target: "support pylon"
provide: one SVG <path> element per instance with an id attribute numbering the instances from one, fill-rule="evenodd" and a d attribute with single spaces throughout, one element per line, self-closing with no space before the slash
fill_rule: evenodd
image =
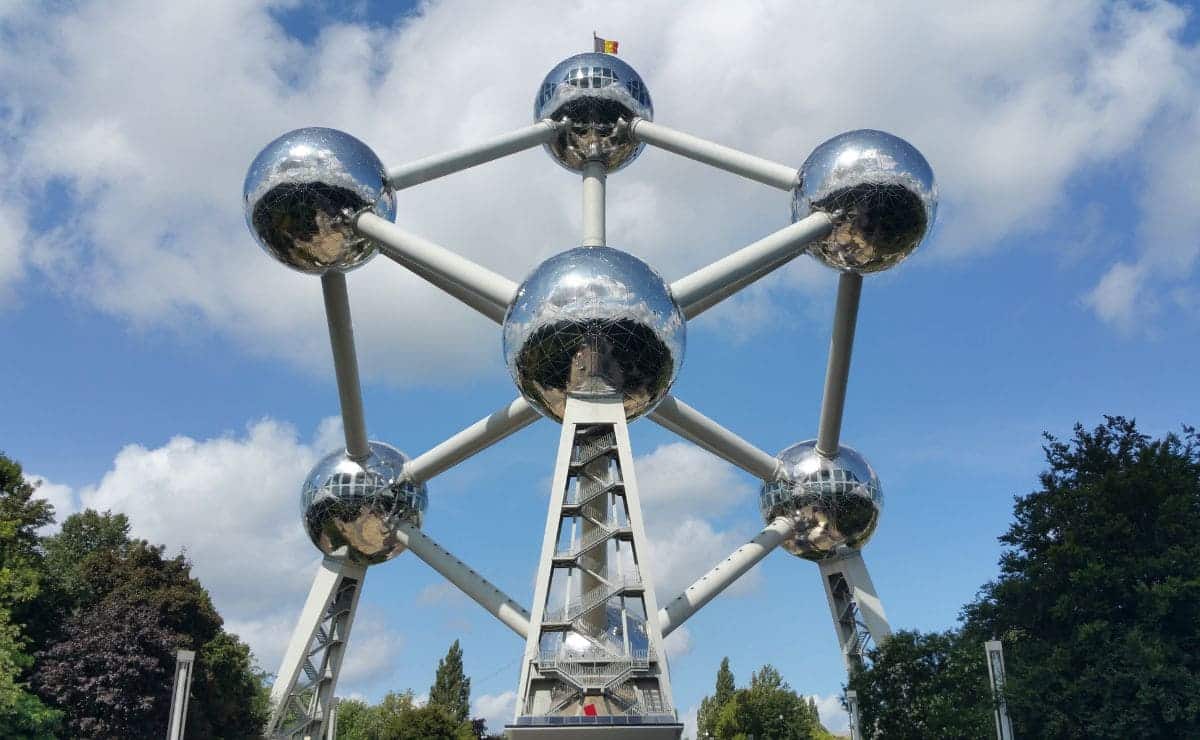
<path id="1" fill-rule="evenodd" d="M 346 645 L 356 612 L 366 568 L 333 558 L 327 558 L 322 561 L 271 691 L 272 711 L 266 734 L 268 738 L 286 738 L 290 740 L 319 740 L 325 737 L 334 712 L 335 690 Z"/>
<path id="2" fill-rule="evenodd" d="M 585 732 L 600 737 L 678 739 L 683 731 L 674 708 L 651 574 L 645 557 L 647 543 L 622 400 L 618 398 L 572 398 L 567 399 L 539 568 L 514 723 L 506 728 L 510 738 L 563 738 Z"/>
<path id="3" fill-rule="evenodd" d="M 860 552 L 849 551 L 843 555 L 820 561 L 820 572 L 848 676 L 852 676 L 863 667 L 866 652 L 872 643 L 878 644 L 888 639 L 891 633 L 883 608 Z M 852 740 L 860 740 L 862 735 L 856 692 L 847 691 L 846 696 Z"/>

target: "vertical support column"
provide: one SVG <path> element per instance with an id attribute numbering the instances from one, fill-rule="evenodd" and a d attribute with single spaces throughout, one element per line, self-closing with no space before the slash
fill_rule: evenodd
<path id="1" fill-rule="evenodd" d="M 892 632 L 860 552 L 852 551 L 841 556 L 821 561 L 819 567 L 834 625 L 848 675 L 852 676 L 863 667 L 866 651 L 872 642 L 878 644 L 887 640 Z M 861 735 L 856 692 L 847 691 L 846 696 L 852 739 L 860 740 Z"/>
<path id="2" fill-rule="evenodd" d="M 272 712 L 267 731 L 267 737 L 306 740 L 322 737 L 328 723 L 346 644 L 352 627 L 366 569 L 362 566 L 327 557 L 318 569 L 299 621 L 293 633 L 271 692 Z"/>
<path id="3" fill-rule="evenodd" d="M 170 722 L 167 736 L 167 740 L 182 740 L 184 735 L 195 657 L 195 651 L 179 649 L 177 653 L 177 658 L 170 711 Z"/>
<path id="4" fill-rule="evenodd" d="M 649 564 L 644 559 L 647 545 L 623 404 L 619 398 L 571 398 L 567 401 L 539 567 L 526 650 L 523 660 L 514 723 L 505 729 L 510 740 L 534 737 L 548 728 L 568 728 L 582 736 L 590 732 L 610 733 L 619 726 L 623 738 L 678 738 L 683 730 L 674 708 Z"/>
<path id="5" fill-rule="evenodd" d="M 835 627 L 849 674 L 861 666 L 864 654 L 870 642 L 881 643 L 891 636 L 891 629 L 860 552 L 852 551 L 845 555 L 821 561 L 819 567 Z"/>
<path id="6" fill-rule="evenodd" d="M 604 164 L 597 160 L 591 160 L 585 164 L 583 172 L 583 238 L 581 244 L 585 246 L 606 246 L 606 170 Z"/>
<path id="7" fill-rule="evenodd" d="M 995 708 L 994 715 L 998 740 L 1014 740 L 1014 735 L 1004 695 L 1005 671 L 1002 643 L 998 640 L 989 640 L 984 643 L 990 681 Z"/>

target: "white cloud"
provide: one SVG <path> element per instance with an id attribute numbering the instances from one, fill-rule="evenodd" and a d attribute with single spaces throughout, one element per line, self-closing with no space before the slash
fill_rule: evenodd
<path id="1" fill-rule="evenodd" d="M 503 726 L 512 721 L 515 714 L 516 702 L 516 692 L 511 690 L 496 694 L 484 694 L 476 697 L 472 700 L 471 717 L 485 719 L 490 734 L 498 734 Z"/>
<path id="2" fill-rule="evenodd" d="M 0 308 L 11 299 L 12 285 L 20 279 L 24 272 L 25 253 L 29 240 L 23 211 L 4 203 L 0 208 Z M 0 166 L 4 165 L 4 158 L 0 155 Z"/>
<path id="3" fill-rule="evenodd" d="M 693 647 L 691 634 L 686 626 L 680 626 L 670 633 L 664 640 L 664 648 L 668 657 L 673 658 L 685 656 L 691 652 Z"/>
<path id="4" fill-rule="evenodd" d="M 684 727 L 683 736 L 690 738 L 697 738 L 697 725 L 698 705 L 693 705 L 686 710 L 682 715 L 682 719 Z"/>
<path id="5" fill-rule="evenodd" d="M 1117 326 L 1125 331 L 1130 331 L 1134 328 L 1141 303 L 1140 296 L 1146 273 L 1144 268 L 1124 262 L 1118 262 L 1109 269 L 1095 287 L 1084 297 L 1084 301 L 1102 319 Z"/>
<path id="6" fill-rule="evenodd" d="M 849 722 L 847 713 L 841 703 L 841 697 L 837 694 L 831 694 L 826 696 L 814 695 L 810 697 L 815 699 L 820 719 L 825 728 L 834 733 L 844 733 L 849 731 Z"/>
<path id="7" fill-rule="evenodd" d="M 1189 165 L 1174 162 L 1176 152 L 1200 156 L 1187 122 L 1195 120 L 1197 77 L 1194 50 L 1178 40 L 1186 14 L 1166 2 L 1134 6 L 1092 2 L 1003 4 L 985 9 L 950 2 L 878 7 L 847 25 L 838 5 L 696 3 L 681 15 L 673 3 L 595 2 L 556 7 L 450 0 L 422 5 L 417 14 L 389 27 L 330 23 L 310 48 L 290 39 L 264 6 L 240 0 L 201 3 L 124 2 L 18 6 L 3 17 L 9 42 L 0 53 L 8 178 L 0 193 L 11 212 L 0 225 L 0 282 L 20 274 L 24 254 L 58 285 L 102 310 L 138 324 L 216 331 L 249 349 L 320 369 L 328 362 L 316 282 L 272 263 L 253 246 L 238 211 L 238 192 L 246 166 L 260 147 L 283 130 L 313 123 L 344 128 L 365 139 L 392 165 L 526 124 L 532 89 L 551 64 L 588 43 L 564 40 L 561 28 L 589 28 L 600 11 L 652 89 L 660 121 L 797 166 L 818 141 L 847 128 L 869 126 L 895 130 L 924 150 L 938 174 L 944 198 L 942 253 L 976 252 L 1006 235 L 1046 231 L 1073 178 L 1154 143 L 1143 194 L 1130 208 L 1149 225 L 1196 210 Z M 400 194 L 400 222 L 517 279 L 539 259 L 578 241 L 578 181 L 533 151 Z M 786 223 L 787 198 L 655 151 L 610 180 L 610 241 L 650 259 L 670 278 Z M 382 259 L 352 275 L 351 284 L 365 372 L 404 383 L 499 369 L 494 327 Z M 1195 238 L 1185 247 L 1159 246 L 1148 229 L 1139 254 L 1153 262 L 1170 253 L 1183 269 L 1153 271 L 1148 281 L 1188 280 L 1195 263 Z M 494 39 L 521 38 L 528 42 L 509 47 L 497 68 Z M 44 196 L 47 183 L 65 184 L 71 205 Z M 826 32 L 797 45 L 797 27 L 822 27 Z M 59 223 L 16 242 L 26 223 Z M 395 342 L 395 316 L 407 316 L 403 339 Z"/>
<path id="8" fill-rule="evenodd" d="M 65 510 L 88 508 L 125 513 L 130 519 L 133 536 L 182 549 L 193 562 L 193 573 L 210 592 L 218 610 L 227 618 L 227 628 L 248 642 L 265 670 L 276 670 L 320 558 L 298 523 L 298 494 L 303 477 L 321 455 L 340 445 L 340 420 L 333 418 L 322 421 L 311 442 L 302 441 L 291 426 L 267 418 L 249 425 L 244 434 L 197 440 L 179 435 L 156 449 L 133 444 L 122 448 L 99 483 L 82 488 L 76 495 L 64 486 L 42 485 Z M 400 646 L 370 614 L 356 625 L 353 639 L 358 648 L 346 671 L 371 656 L 393 656 Z M 369 665 L 361 669 L 361 682 L 377 668 Z"/>
<path id="9" fill-rule="evenodd" d="M 751 506 L 753 489 L 747 478 L 730 465 L 703 450 L 687 443 L 677 442 L 663 445 L 635 460 L 639 489 L 642 495 L 651 560 L 660 607 L 676 596 L 688 585 L 744 542 L 748 532 L 716 529 L 710 520 L 737 506 Z M 755 570 L 730 587 L 731 593 L 742 593 L 757 586 L 758 576 Z"/>
<path id="10" fill-rule="evenodd" d="M 67 485 L 54 483 L 39 475 L 29 474 L 24 476 L 25 480 L 36 488 L 35 497 L 45 499 L 53 506 L 55 519 L 53 523 L 39 530 L 39 534 L 44 535 L 51 534 L 59 528 L 64 519 L 79 511 L 78 499 L 73 488 Z"/>
<path id="11" fill-rule="evenodd" d="M 354 623 L 339 680 L 339 687 L 352 692 L 372 693 L 385 688 L 393 688 L 400 668 L 399 657 L 405 642 L 394 626 L 386 621 L 381 613 L 370 608 L 359 610 Z"/>

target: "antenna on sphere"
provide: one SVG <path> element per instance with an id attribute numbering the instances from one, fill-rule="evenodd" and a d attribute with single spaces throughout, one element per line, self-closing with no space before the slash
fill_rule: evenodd
<path id="1" fill-rule="evenodd" d="M 909 143 L 880 131 L 849 131 L 818 146 L 799 170 L 656 124 L 649 90 L 635 70 L 615 55 L 618 43 L 593 34 L 595 51 L 566 58 L 545 77 L 535 97 L 535 123 L 475 145 L 388 170 L 368 147 L 348 134 L 324 128 L 297 129 L 270 143 L 252 163 L 243 189 L 247 224 L 264 251 L 291 268 L 321 277 L 346 443 L 316 464 L 301 488 L 302 525 L 324 556 L 273 686 L 269 737 L 322 738 L 332 727 L 336 687 L 368 568 L 410 550 L 525 641 L 511 738 L 679 738 L 683 729 L 674 705 L 664 638 L 777 547 L 817 563 L 848 672 L 862 665 L 868 643 L 888 639 L 890 628 L 860 552 L 877 527 L 883 501 L 878 476 L 863 456 L 839 441 L 863 275 L 894 267 L 915 250 L 930 232 L 938 193 L 928 163 Z M 378 252 L 501 326 L 505 360 L 520 396 L 414 459 L 367 436 L 345 273 L 367 262 Z M 841 273 L 817 437 L 771 456 L 669 394 L 683 362 L 688 321 L 806 252 Z M 395 192 L 541 144 L 561 167 L 582 178 L 582 232 L 579 244 L 541 263 L 520 284 L 394 224 Z M 791 193 L 793 223 L 669 284 L 647 263 L 606 243 L 606 178 L 634 161 L 647 144 Z M 427 481 L 545 416 L 562 426 L 532 608 L 528 611 L 420 530 L 428 504 Z M 767 527 L 662 608 L 658 607 L 627 423 L 644 416 L 762 480 L 760 506 Z M 857 702 L 849 695 L 852 733 L 858 738 Z"/>

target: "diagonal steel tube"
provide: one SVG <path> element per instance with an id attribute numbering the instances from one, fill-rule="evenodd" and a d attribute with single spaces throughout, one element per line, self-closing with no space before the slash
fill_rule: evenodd
<path id="1" fill-rule="evenodd" d="M 527 638 L 530 627 L 530 617 L 529 612 L 487 580 L 477 573 L 431 538 L 410 524 L 403 522 L 397 525 L 396 533 L 410 551 L 484 608 L 523 639 Z"/>
<path id="2" fill-rule="evenodd" d="M 407 267 L 416 266 L 413 272 L 499 323 L 516 294 L 516 283 L 435 243 L 408 232 L 373 213 L 363 212 L 355 218 L 354 227 L 357 232 L 374 240 L 383 254 Z M 478 298 L 469 300 L 463 296 L 464 291 Z"/>
<path id="3" fill-rule="evenodd" d="M 632 138 L 662 149 L 779 189 L 791 190 L 798 184 L 799 174 L 796 168 L 784 165 L 678 131 L 657 123 L 638 118 L 631 125 Z"/>
<path id="4" fill-rule="evenodd" d="M 389 170 L 387 174 L 388 183 L 397 191 L 410 187 L 491 161 L 547 142 L 553 138 L 560 124 L 547 120 L 543 120 L 531 125 L 493 138 L 480 144 L 429 157 Z"/>
<path id="5" fill-rule="evenodd" d="M 761 480 L 770 481 L 776 478 L 781 465 L 778 459 L 764 452 L 675 397 L 668 395 L 649 416 L 651 420 L 685 439 L 733 464 Z"/>
<path id="6" fill-rule="evenodd" d="M 414 458 L 405 465 L 404 471 L 407 477 L 415 482 L 424 482 L 432 478 L 538 420 L 541 416 L 522 398 L 517 398 L 509 404 L 456 434 L 428 451 Z"/>
<path id="7" fill-rule="evenodd" d="M 827 235 L 832 228 L 832 221 L 825 213 L 815 213 L 672 283 L 671 291 L 688 319 L 692 318 L 795 258 L 805 251 L 808 244 Z"/>
<path id="8" fill-rule="evenodd" d="M 354 461 L 363 462 L 371 455 L 366 429 L 352 323 L 345 274 L 332 270 L 322 275 L 322 288 L 344 428 L 347 455 Z"/>
<path id="9" fill-rule="evenodd" d="M 679 596 L 658 612 L 659 623 L 664 637 L 674 630 L 749 570 L 792 534 L 796 523 L 788 517 L 781 516 L 776 518 L 749 542 L 740 547 L 724 560 L 698 579 Z"/>
<path id="10" fill-rule="evenodd" d="M 860 274 L 845 272 L 840 274 L 831 342 L 818 429 L 816 452 L 828 458 L 836 456 L 838 450 L 850 364 L 863 279 Z"/>

